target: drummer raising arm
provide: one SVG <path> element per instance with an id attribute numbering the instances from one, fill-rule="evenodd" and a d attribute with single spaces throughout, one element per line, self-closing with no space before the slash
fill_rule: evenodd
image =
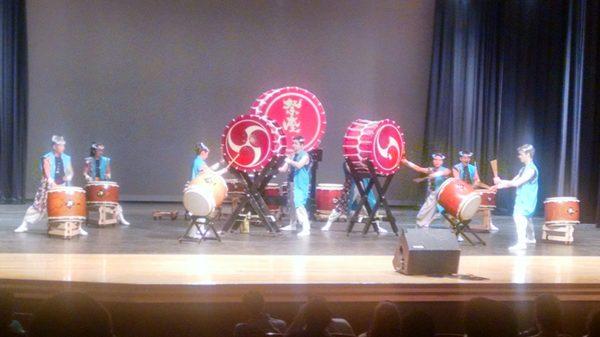
<path id="1" fill-rule="evenodd" d="M 412 169 L 427 176 L 415 179 L 416 183 L 427 179 L 428 185 L 428 194 L 424 203 L 421 207 L 417 215 L 417 225 L 422 228 L 427 228 L 434 219 L 437 213 L 442 210 L 437 203 L 437 191 L 444 181 L 451 175 L 451 171 L 442 165 L 446 155 L 439 153 L 434 153 L 432 156 L 432 167 L 424 168 L 409 161 L 405 158 L 402 159 L 402 163 Z"/>
<path id="2" fill-rule="evenodd" d="M 90 147 L 90 156 L 85 158 L 84 175 L 87 182 L 95 181 L 107 181 L 111 180 L 111 159 L 103 155 L 105 147 L 103 144 L 94 142 Z M 120 223 L 126 226 L 131 225 L 124 217 L 122 206 L 119 204 L 115 208 L 117 219 Z"/>
<path id="3" fill-rule="evenodd" d="M 21 224 L 14 232 L 27 232 L 29 224 L 34 224 L 42 220 L 47 214 L 47 198 L 48 190 L 55 187 L 69 185 L 73 176 L 73 171 L 71 163 L 71 157 L 64 153 L 66 142 L 62 136 L 53 135 L 52 138 L 52 151 L 45 154 L 40 158 L 40 169 L 42 176 L 41 181 L 35 196 L 33 205 L 28 208 Z M 81 227 L 79 234 L 88 235 Z"/>
<path id="4" fill-rule="evenodd" d="M 192 164 L 191 177 L 190 181 L 194 179 L 203 172 L 208 171 L 215 171 L 216 174 L 221 175 L 226 172 L 226 168 L 218 171 L 216 171 L 220 167 L 220 163 L 216 163 L 209 167 L 206 161 L 210 153 L 210 149 L 202 142 L 198 142 L 195 146 L 194 149 L 197 154 Z"/>

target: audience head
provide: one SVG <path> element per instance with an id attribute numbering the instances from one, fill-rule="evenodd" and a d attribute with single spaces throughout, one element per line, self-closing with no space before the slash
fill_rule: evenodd
<path id="1" fill-rule="evenodd" d="M 30 332 L 30 336 L 35 337 L 60 337 L 64 336 L 79 337 L 113 337 L 111 317 L 103 306 L 87 295 L 81 293 L 71 292 L 59 294 L 47 300 L 34 315 L 31 325 Z"/>
<path id="2" fill-rule="evenodd" d="M 475 298 L 466 303 L 464 323 L 467 337 L 510 337 L 518 335 L 518 330 L 517 321 L 515 316 L 511 309 L 499 302 L 485 298 Z"/>
<path id="3" fill-rule="evenodd" d="M 370 337 L 391 336 L 397 336 L 400 328 L 400 316 L 395 304 L 385 301 L 386 302 L 381 302 L 375 307 L 372 324 L 367 335 Z"/>
<path id="4" fill-rule="evenodd" d="M 264 310 L 264 299 L 261 293 L 254 291 L 250 291 L 243 296 L 242 301 L 245 310 L 252 316 L 258 316 L 262 314 Z"/>
<path id="5" fill-rule="evenodd" d="M 411 312 L 403 318 L 402 323 L 402 337 L 431 337 L 435 336 L 435 325 L 433 319 L 430 315 L 423 311 L 417 310 Z"/>
<path id="6" fill-rule="evenodd" d="M 600 337 L 600 309 L 595 311 L 590 315 L 590 317 L 587 325 L 588 333 L 588 337 Z"/>
<path id="7" fill-rule="evenodd" d="M 9 325 L 12 320 L 14 303 L 14 297 L 12 293 L 4 289 L 0 289 L 0 329 Z"/>
<path id="8" fill-rule="evenodd" d="M 561 306 L 560 302 L 556 296 L 548 294 L 544 294 L 537 297 L 535 301 L 535 314 L 536 320 L 538 327 L 541 331 L 560 331 L 562 326 L 561 321 Z"/>
<path id="9" fill-rule="evenodd" d="M 327 301 L 322 297 L 313 297 L 305 304 L 304 311 L 304 317 L 306 324 L 306 329 L 314 332 L 318 332 L 322 331 L 331 323 L 332 319 L 332 314 L 328 307 Z"/>

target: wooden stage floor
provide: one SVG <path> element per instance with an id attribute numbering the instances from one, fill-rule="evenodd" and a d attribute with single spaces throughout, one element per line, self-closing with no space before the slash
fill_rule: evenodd
<path id="1" fill-rule="evenodd" d="M 514 237 L 511 217 L 495 217 L 494 221 L 502 229 L 497 233 L 483 235 L 489 246 L 473 247 L 463 243 L 459 275 L 451 277 L 408 276 L 396 273 L 392 266 L 392 256 L 398 240 L 394 235 L 344 235 L 344 224 L 338 224 L 333 232 L 321 233 L 316 223 L 310 237 L 300 239 L 289 233 L 274 235 L 266 234 L 264 229 L 252 227 L 252 235 L 228 234 L 222 242 L 188 243 L 178 244 L 176 238 L 186 227 L 182 221 L 152 221 L 150 214 L 156 207 L 169 209 L 170 205 L 132 204 L 124 206 L 132 226 L 109 228 L 90 228 L 88 237 L 66 240 L 47 238 L 42 228 L 33 228 L 30 233 L 19 234 L 11 232 L 22 216 L 25 206 L 0 206 L 0 287 L 10 288 L 21 298 L 39 299 L 61 290 L 75 290 L 86 291 L 101 300 L 110 302 L 159 303 L 195 302 L 206 303 L 237 302 L 243 293 L 251 289 L 263 291 L 270 302 L 303 302 L 310 295 L 323 295 L 334 302 L 371 302 L 383 300 L 408 301 L 462 301 L 479 295 L 510 301 L 528 300 L 543 292 L 556 292 L 563 300 L 582 301 L 600 301 L 600 257 L 595 256 L 600 250 L 600 230 L 591 225 L 582 225 L 577 228 L 575 245 L 540 243 L 525 251 L 511 255 L 507 249 Z M 411 227 L 414 211 L 397 211 L 399 223 L 404 227 Z M 536 226 L 539 236 L 541 223 L 537 219 Z M 469 276 L 480 277 L 484 280 L 472 280 Z"/>

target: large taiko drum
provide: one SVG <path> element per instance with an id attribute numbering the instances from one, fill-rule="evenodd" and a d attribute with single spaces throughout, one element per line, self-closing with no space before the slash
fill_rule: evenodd
<path id="1" fill-rule="evenodd" d="M 481 196 L 475 192 L 471 185 L 459 179 L 453 178 L 448 178 L 440 187 L 437 196 L 438 203 L 443 207 L 446 212 L 462 221 L 471 219 L 478 210 L 481 203 Z"/>
<path id="2" fill-rule="evenodd" d="M 280 187 L 277 183 L 268 183 L 264 191 L 265 201 L 270 211 L 275 211 L 279 210 L 280 206 L 280 200 L 282 195 Z"/>
<path id="3" fill-rule="evenodd" d="M 345 158 L 349 159 L 357 170 L 362 171 L 368 171 L 367 161 L 371 162 L 377 174 L 386 175 L 391 175 L 397 172 L 400 166 L 401 160 L 404 157 L 405 145 L 402 132 L 394 121 L 387 119 L 379 121 L 373 121 L 360 119 L 353 122 L 346 131 L 343 143 L 343 151 Z"/>
<path id="4" fill-rule="evenodd" d="M 227 184 L 224 178 L 213 172 L 203 172 L 190 182 L 188 186 L 184 191 L 183 202 L 186 209 L 194 216 L 208 216 L 218 207 L 220 207 L 227 195 Z"/>
<path id="5" fill-rule="evenodd" d="M 236 170 L 248 173 L 254 173 L 261 170 L 270 163 L 273 158 L 285 155 L 287 141 L 282 129 L 277 123 L 264 116 L 254 115 L 241 115 L 229 122 L 225 128 L 222 137 L 222 151 L 225 161 L 229 164 Z"/>
<path id="6" fill-rule="evenodd" d="M 336 207 L 337 203 L 342 196 L 343 192 L 343 185 L 339 184 L 318 184 L 316 188 L 316 204 L 317 212 L 322 213 L 329 213 Z"/>
<path id="7" fill-rule="evenodd" d="M 115 182 L 109 181 L 91 181 L 85 186 L 87 202 L 87 205 L 94 206 L 96 205 L 101 206 L 113 206 L 118 205 L 119 201 L 119 197 L 120 189 L 119 185 Z"/>
<path id="8" fill-rule="evenodd" d="M 560 223 L 561 224 L 577 224 L 580 222 L 579 215 L 579 205 L 580 201 L 574 197 L 554 197 L 552 198 L 548 198 L 544 201 L 545 219 L 546 224 Z"/>
<path id="9" fill-rule="evenodd" d="M 80 187 L 62 186 L 51 188 L 48 192 L 47 201 L 47 209 L 49 222 L 85 221 L 87 216 L 86 205 L 86 191 Z"/>
<path id="10" fill-rule="evenodd" d="M 297 87 L 283 87 L 269 90 L 260 95 L 253 103 L 249 111 L 249 113 L 268 117 L 282 127 L 283 131 L 286 136 L 288 145 L 292 143 L 293 137 L 300 135 L 304 137 L 305 141 L 304 150 L 310 151 L 318 148 L 326 129 L 326 115 L 323 106 L 317 97 L 312 93 L 305 89 Z M 294 151 L 290 146 L 288 152 Z"/>
<path id="11" fill-rule="evenodd" d="M 479 207 L 483 209 L 485 208 L 492 209 L 496 207 L 496 193 L 495 191 L 480 189 L 482 190 L 475 190 L 476 194 L 477 192 L 481 197 L 481 203 Z"/>

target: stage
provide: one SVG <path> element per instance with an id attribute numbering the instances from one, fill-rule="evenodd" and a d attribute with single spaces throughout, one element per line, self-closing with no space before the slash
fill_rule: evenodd
<path id="1" fill-rule="evenodd" d="M 40 299 L 62 289 L 87 291 L 105 302 L 151 303 L 222 303 L 239 302 L 240 296 L 250 289 L 262 290 L 270 302 L 303 302 L 308 295 L 320 294 L 335 302 L 373 302 L 384 300 L 423 302 L 434 301 L 463 301 L 478 295 L 509 301 L 526 301 L 543 292 L 555 292 L 564 300 L 579 301 L 600 301 L 600 257 L 595 256 L 600 249 L 600 232 L 591 224 L 577 225 L 574 245 L 541 242 L 540 238 L 542 219 L 535 219 L 538 244 L 521 253 L 509 253 L 507 247 L 513 243 L 514 229 L 511 216 L 494 216 L 493 221 L 500 229 L 497 233 L 481 234 L 488 246 L 471 246 L 465 242 L 461 243 L 460 275 L 451 277 L 407 276 L 394 272 L 391 261 L 398 241 L 387 224 L 383 224 L 390 232 L 379 236 L 370 231 L 365 237 L 358 230 L 347 237 L 345 223 L 335 223 L 331 232 L 320 232 L 321 223 L 314 222 L 311 236 L 300 238 L 291 233 L 269 234 L 265 228 L 252 226 L 250 234 L 233 233 L 224 235 L 223 242 L 179 243 L 177 239 L 185 230 L 187 225 L 181 217 L 177 220 L 153 220 L 151 214 L 155 209 L 183 209 L 176 204 L 126 203 L 124 209 L 131 226 L 100 228 L 88 226 L 89 236 L 66 240 L 48 237 L 42 224 L 26 233 L 16 233 L 12 231 L 19 223 L 27 205 L 0 205 L 0 278 L 4 287 L 12 288 L 21 298 Z M 401 228 L 414 227 L 413 221 L 416 211 L 409 209 L 395 209 L 394 213 Z M 445 224 L 438 218 L 433 227 L 443 228 Z M 470 276 L 484 278 L 474 281 Z"/>

